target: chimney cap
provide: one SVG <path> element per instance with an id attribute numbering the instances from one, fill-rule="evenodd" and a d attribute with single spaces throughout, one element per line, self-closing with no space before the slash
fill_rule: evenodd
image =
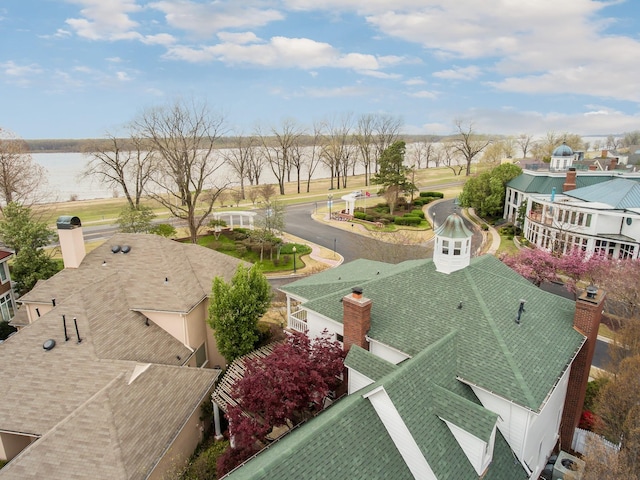
<path id="1" fill-rule="evenodd" d="M 587 286 L 586 291 L 586 296 L 591 299 L 595 298 L 598 291 L 598 288 L 595 286 L 591 284 L 592 285 Z"/>
<path id="2" fill-rule="evenodd" d="M 61 230 L 74 229 L 81 226 L 81 222 L 78 216 L 60 216 L 56 222 L 57 229 Z"/>
<path id="3" fill-rule="evenodd" d="M 361 287 L 355 286 L 357 287 L 352 287 L 352 293 L 355 294 L 362 295 L 363 291 L 363 288 Z"/>

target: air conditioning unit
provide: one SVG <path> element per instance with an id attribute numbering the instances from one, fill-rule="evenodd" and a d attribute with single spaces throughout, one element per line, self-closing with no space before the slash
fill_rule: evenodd
<path id="1" fill-rule="evenodd" d="M 561 451 L 558 456 L 554 466 L 552 480 L 581 480 L 585 466 L 585 462 L 578 458 L 563 451 Z"/>

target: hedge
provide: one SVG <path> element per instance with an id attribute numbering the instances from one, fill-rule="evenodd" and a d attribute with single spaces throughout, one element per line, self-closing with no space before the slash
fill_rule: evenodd
<path id="1" fill-rule="evenodd" d="M 396 216 L 393 222 L 397 225 L 416 226 L 417 226 L 422 222 L 421 218 L 416 216 L 400 217 Z"/>
<path id="2" fill-rule="evenodd" d="M 439 198 L 443 198 L 443 193 L 439 192 L 423 191 L 425 192 L 420 192 L 420 197 L 428 197 Z"/>

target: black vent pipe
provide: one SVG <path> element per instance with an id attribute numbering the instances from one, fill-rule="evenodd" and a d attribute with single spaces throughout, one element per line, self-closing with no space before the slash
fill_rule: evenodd
<path id="1" fill-rule="evenodd" d="M 77 336 L 77 342 L 78 344 L 82 342 L 82 340 L 80 337 L 78 328 L 77 321 L 76 317 L 73 318 L 76 332 Z"/>

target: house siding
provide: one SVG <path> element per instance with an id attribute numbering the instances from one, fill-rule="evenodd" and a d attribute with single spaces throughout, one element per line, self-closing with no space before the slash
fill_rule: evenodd
<path id="1" fill-rule="evenodd" d="M 362 389 L 369 385 L 375 382 L 352 368 L 348 368 L 348 393 L 349 395 Z"/>
<path id="2" fill-rule="evenodd" d="M 396 365 L 409 358 L 410 356 L 377 342 L 370 340 L 369 351 L 374 354 L 381 358 L 390 362 Z"/>
<path id="3" fill-rule="evenodd" d="M 468 432 L 452 423 L 444 420 L 448 427 L 467 457 L 467 458 L 477 473 L 481 475 L 488 465 L 491 457 L 486 461 L 485 453 L 488 448 L 487 443 L 470 434 Z"/>

